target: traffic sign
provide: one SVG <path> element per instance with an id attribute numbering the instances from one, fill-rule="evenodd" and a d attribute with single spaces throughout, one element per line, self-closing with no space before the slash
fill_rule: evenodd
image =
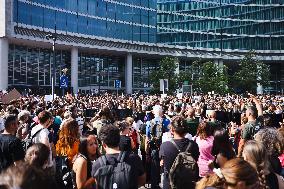
<path id="1" fill-rule="evenodd" d="M 118 89 L 119 88 L 121 88 L 121 81 L 119 80 L 115 80 L 114 83 L 114 87 Z"/>
<path id="2" fill-rule="evenodd" d="M 184 81 L 183 85 L 189 85 L 189 81 Z"/>
<path id="3" fill-rule="evenodd" d="M 62 75 L 60 78 L 60 88 L 68 88 L 68 77 L 66 75 Z"/>

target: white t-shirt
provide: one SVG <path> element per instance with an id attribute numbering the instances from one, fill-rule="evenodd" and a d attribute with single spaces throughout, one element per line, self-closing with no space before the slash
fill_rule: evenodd
<path id="1" fill-rule="evenodd" d="M 33 128 L 32 127 L 31 136 L 36 135 L 34 137 L 33 139 L 33 143 L 43 143 L 47 140 L 49 140 L 49 133 L 50 133 L 46 127 L 45 129 L 42 125 L 38 125 Z M 52 154 L 51 145 L 49 145 L 50 152 L 49 159 L 47 167 L 52 167 L 53 165 Z M 39 132 L 38 132 L 41 128 L 42 130 Z M 38 133 L 35 135 L 35 134 L 37 131 Z"/>
<path id="2" fill-rule="evenodd" d="M 80 136 L 82 136 L 83 131 L 84 121 L 82 117 L 78 117 L 76 118 L 77 124 L 78 122 Z"/>
<path id="3" fill-rule="evenodd" d="M 3 118 L 0 118 L 0 131 L 2 131 L 6 128 L 4 126 L 4 122 Z"/>
<path id="4" fill-rule="evenodd" d="M 173 137 L 170 132 L 165 132 L 164 134 L 163 132 L 162 139 L 162 143 L 169 141 L 170 141 L 174 138 Z"/>
<path id="5" fill-rule="evenodd" d="M 133 127 L 138 133 L 140 129 L 140 128 L 143 123 L 141 120 L 137 120 L 139 121 L 133 123 Z"/>

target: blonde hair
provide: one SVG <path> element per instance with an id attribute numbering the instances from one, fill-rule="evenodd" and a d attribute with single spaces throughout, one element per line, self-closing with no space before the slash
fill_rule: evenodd
<path id="1" fill-rule="evenodd" d="M 126 117 L 125 120 L 127 123 L 132 124 L 130 126 L 134 123 L 134 119 L 131 117 Z"/>
<path id="2" fill-rule="evenodd" d="M 216 175 L 217 174 L 211 174 L 207 175 L 200 180 L 200 181 L 196 183 L 196 185 L 195 189 L 205 189 L 207 187 L 214 187 L 218 189 L 222 189 L 224 184 L 224 180 Z"/>
<path id="3" fill-rule="evenodd" d="M 248 161 L 256 170 L 257 171 L 260 182 L 260 185 L 264 188 L 269 189 L 269 187 L 267 185 L 265 175 L 269 173 L 269 163 L 265 147 L 259 142 L 252 140 L 251 140 L 247 142 L 246 143 L 243 150 L 243 155 L 246 161 Z"/>

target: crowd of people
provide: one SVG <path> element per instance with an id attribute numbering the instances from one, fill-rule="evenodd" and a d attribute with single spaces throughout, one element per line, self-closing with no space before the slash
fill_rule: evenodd
<path id="1" fill-rule="evenodd" d="M 89 95 L 81 94 L 58 97 L 51 101 L 47 101 L 44 96 L 30 95 L 25 96 L 8 104 L 0 104 L 0 189 L 10 189 L 14 188 L 29 189 L 37 188 L 88 189 L 136 189 L 141 187 L 154 189 L 185 188 L 208 189 L 212 188 L 245 189 L 284 189 L 284 95 L 240 95 L 196 94 L 180 96 L 152 95 L 114 95 L 106 93 L 99 95 Z"/>

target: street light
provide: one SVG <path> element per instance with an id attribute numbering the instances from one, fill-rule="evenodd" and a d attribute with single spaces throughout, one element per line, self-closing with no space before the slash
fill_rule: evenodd
<path id="1" fill-rule="evenodd" d="M 54 101 L 55 87 L 55 73 L 56 73 L 55 69 L 56 69 L 55 65 L 56 61 L 55 52 L 55 46 L 56 38 L 57 40 L 56 34 L 48 34 L 44 37 L 48 40 L 52 40 L 53 41 L 52 45 L 53 57 L 53 66 L 52 81 L 52 98 Z"/>

